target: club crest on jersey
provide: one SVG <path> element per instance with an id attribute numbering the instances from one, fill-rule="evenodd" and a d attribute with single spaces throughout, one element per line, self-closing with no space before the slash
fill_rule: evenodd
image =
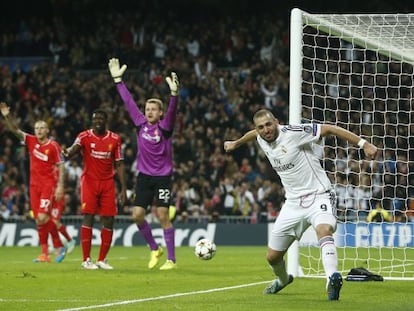
<path id="1" fill-rule="evenodd" d="M 313 130 L 312 126 L 307 125 L 305 126 L 304 127 L 304 131 L 307 133 L 312 133 L 313 131 Z"/>

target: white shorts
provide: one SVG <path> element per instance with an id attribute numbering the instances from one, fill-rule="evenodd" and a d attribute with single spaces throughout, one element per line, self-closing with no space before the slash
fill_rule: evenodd
<path id="1" fill-rule="evenodd" d="M 313 194 L 297 199 L 286 200 L 286 201 L 282 208 L 280 213 L 275 222 L 272 229 L 269 240 L 268 247 L 275 250 L 284 251 L 293 243 L 295 239 L 299 240 L 308 227 L 311 225 L 315 228 L 320 224 L 328 224 L 332 226 L 334 231 L 336 230 L 336 197 L 333 191 L 320 194 Z"/>

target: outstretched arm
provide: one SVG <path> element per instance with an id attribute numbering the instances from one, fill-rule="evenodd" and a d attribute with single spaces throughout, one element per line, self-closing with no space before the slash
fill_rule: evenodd
<path id="1" fill-rule="evenodd" d="M 81 146 L 75 142 L 72 146 L 68 148 L 64 147 L 62 147 L 62 151 L 63 155 L 67 158 L 70 158 L 79 152 L 80 152 Z"/>
<path id="2" fill-rule="evenodd" d="M 246 143 L 255 139 L 257 139 L 256 138 L 258 134 L 255 128 L 252 130 L 246 133 L 241 137 L 236 140 L 230 141 L 225 141 L 224 144 L 224 150 L 227 152 L 233 151 L 235 149 Z"/>
<path id="3" fill-rule="evenodd" d="M 357 145 L 364 150 L 365 155 L 370 159 L 374 159 L 378 151 L 377 147 L 355 134 L 343 128 L 333 125 L 327 124 L 323 124 L 321 128 L 321 137 L 329 136 L 333 135 L 338 137 L 351 143 L 352 144 Z"/>
<path id="4" fill-rule="evenodd" d="M 179 82 L 177 74 L 174 72 L 172 72 L 170 77 L 166 77 L 166 81 L 170 89 L 171 95 L 169 101 L 168 107 L 163 119 L 162 118 L 160 126 L 165 129 L 168 130 L 172 131 L 174 127 L 175 122 L 177 113 L 178 102 Z"/>
<path id="5" fill-rule="evenodd" d="M 21 141 L 23 141 L 25 133 L 19 129 L 13 120 L 11 119 L 10 114 L 10 108 L 5 102 L 1 102 L 0 105 L 1 114 L 3 115 L 7 128 Z"/>
<path id="6" fill-rule="evenodd" d="M 111 75 L 116 85 L 118 92 L 131 119 L 134 123 L 136 125 L 142 124 L 145 120 L 145 116 L 139 109 L 133 98 L 132 94 L 131 94 L 122 80 L 122 76 L 127 69 L 127 65 L 120 66 L 119 59 L 115 58 L 111 58 L 108 63 L 108 67 Z"/>

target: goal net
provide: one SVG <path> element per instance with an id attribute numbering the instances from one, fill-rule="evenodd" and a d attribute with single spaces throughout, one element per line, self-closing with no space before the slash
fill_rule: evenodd
<path id="1" fill-rule="evenodd" d="M 345 275 L 351 268 L 362 267 L 388 278 L 399 278 L 414 279 L 414 136 L 414 14 L 311 14 L 294 8 L 291 17 L 290 123 L 313 122 L 334 124 L 347 129 L 376 145 L 379 149 L 378 157 L 373 161 L 365 160 L 362 149 L 330 136 L 320 145 L 321 161 L 333 184 L 338 197 L 337 206 L 338 227 L 334 237 L 338 247 L 339 269 Z M 306 276 L 323 276 L 324 272 L 314 231 L 306 232 L 299 244 L 297 257 L 288 253 L 288 262 L 299 261 L 298 270 Z"/>

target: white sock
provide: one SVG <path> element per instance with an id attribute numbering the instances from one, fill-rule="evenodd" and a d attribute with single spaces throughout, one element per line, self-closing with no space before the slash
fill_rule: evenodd
<path id="1" fill-rule="evenodd" d="M 273 272 L 278 278 L 280 282 L 281 285 L 285 285 L 288 281 L 288 275 L 286 269 L 285 262 L 283 259 L 282 261 L 275 265 L 270 265 L 271 268 Z"/>
<path id="2" fill-rule="evenodd" d="M 338 262 L 338 258 L 336 248 L 333 237 L 331 236 L 325 236 L 319 240 L 319 245 L 320 245 L 322 261 L 326 275 L 328 281 L 330 279 L 329 278 L 333 273 L 337 271 Z"/>

